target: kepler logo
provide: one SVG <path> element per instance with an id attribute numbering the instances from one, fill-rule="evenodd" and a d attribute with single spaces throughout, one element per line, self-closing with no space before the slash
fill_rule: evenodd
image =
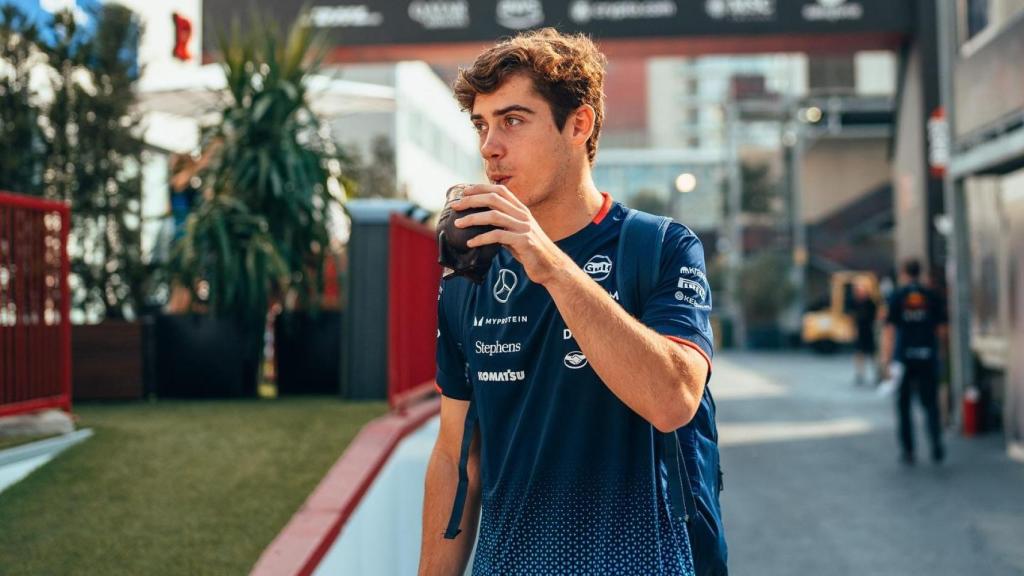
<path id="1" fill-rule="evenodd" d="M 540 0 L 499 0 L 496 7 L 496 18 L 498 23 L 504 27 L 517 30 L 539 26 L 544 20 L 543 6 Z"/>
<path id="2" fill-rule="evenodd" d="M 860 20 L 863 16 L 863 6 L 859 3 L 842 0 L 818 0 L 814 3 L 803 6 L 802 11 L 802 15 L 805 20 L 812 21 L 825 21 L 830 22 L 852 20 Z"/>
<path id="3" fill-rule="evenodd" d="M 409 18 L 421 24 L 427 30 L 443 29 L 451 29 L 468 28 L 470 23 L 468 0 L 417 0 L 409 4 L 408 11 Z"/>
<path id="4" fill-rule="evenodd" d="M 521 343 L 500 343 L 502 342 L 487 343 L 479 341 L 475 341 L 475 347 L 476 353 L 489 356 L 493 356 L 497 354 L 502 354 L 517 353 L 521 351 Z"/>
<path id="5" fill-rule="evenodd" d="M 610 258 L 604 255 L 597 255 L 593 257 L 583 266 L 583 270 L 595 280 L 600 281 L 605 280 L 610 275 L 613 264 Z"/>
<path id="6" fill-rule="evenodd" d="M 566 367 L 572 369 L 580 369 L 588 365 L 588 361 L 585 355 L 579 351 L 573 351 L 566 355 L 563 362 Z"/>
<path id="7" fill-rule="evenodd" d="M 488 371 L 477 371 L 477 378 L 479 382 L 517 382 L 525 380 L 525 371 L 518 371 L 507 370 L 498 372 Z"/>

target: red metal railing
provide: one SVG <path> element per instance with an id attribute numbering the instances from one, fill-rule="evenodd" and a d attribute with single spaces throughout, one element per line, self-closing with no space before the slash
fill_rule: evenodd
<path id="1" fill-rule="evenodd" d="M 389 372 L 388 398 L 391 408 L 400 407 L 410 400 L 432 390 L 435 370 L 437 291 L 441 275 L 435 233 L 431 228 L 394 213 L 390 218 L 389 237 L 389 269 L 388 368 Z"/>
<path id="2" fill-rule="evenodd" d="M 71 411 L 71 349 L 68 238 L 70 226 L 70 209 L 66 204 L 0 192 L 0 417 L 56 407 Z"/>

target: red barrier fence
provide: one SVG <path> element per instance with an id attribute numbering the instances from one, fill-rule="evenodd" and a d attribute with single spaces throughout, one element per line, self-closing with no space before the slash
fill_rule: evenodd
<path id="1" fill-rule="evenodd" d="M 437 264 L 438 252 L 434 230 L 408 218 L 393 213 L 389 228 L 389 256 L 388 381 L 388 400 L 392 408 L 402 406 L 408 401 L 432 390 L 435 373 L 435 359 L 437 324 L 436 312 L 438 287 L 442 268 Z"/>
<path id="2" fill-rule="evenodd" d="M 70 226 L 70 209 L 66 204 L 0 192 L 0 417 L 56 407 L 71 411 L 71 349 L 68 238 Z"/>

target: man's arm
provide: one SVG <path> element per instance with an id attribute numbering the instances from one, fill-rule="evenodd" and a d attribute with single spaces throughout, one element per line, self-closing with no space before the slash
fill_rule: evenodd
<path id="1" fill-rule="evenodd" d="M 476 185 L 465 190 L 463 198 L 453 206 L 458 210 L 476 207 L 489 207 L 490 211 L 472 214 L 456 220 L 456 225 L 462 227 L 491 224 L 500 228 L 475 237 L 468 242 L 471 247 L 494 243 L 505 245 L 523 266 L 531 280 L 546 287 L 570 330 L 598 376 L 621 401 L 661 431 L 668 432 L 687 424 L 694 416 L 699 406 L 709 369 L 708 361 L 700 352 L 671 341 L 643 325 L 621 307 L 544 233 L 526 206 L 505 187 L 496 185 Z"/>
<path id="2" fill-rule="evenodd" d="M 423 522 L 419 576 L 463 576 L 475 541 L 480 502 L 479 463 L 479 435 L 475 434 L 471 446 L 468 467 L 469 484 L 460 527 L 463 531 L 453 540 L 444 539 L 444 535 L 451 513 L 459 478 L 458 470 L 465 419 L 470 403 L 442 396 L 439 434 L 430 458 L 426 475 L 423 514 Z"/>
<path id="3" fill-rule="evenodd" d="M 662 432 L 669 432 L 687 424 L 694 416 L 699 406 L 709 369 L 708 360 L 696 350 L 672 341 L 644 325 L 630 315 L 598 284 L 566 256 L 566 262 L 553 279 L 545 284 L 562 316 L 589 363 L 604 383 L 620 400 Z"/>

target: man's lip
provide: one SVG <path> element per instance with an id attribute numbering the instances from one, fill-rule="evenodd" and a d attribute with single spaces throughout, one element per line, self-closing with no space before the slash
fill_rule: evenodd
<path id="1" fill-rule="evenodd" d="M 490 177 L 491 182 L 495 184 L 503 184 L 509 180 L 512 176 L 502 175 L 494 175 Z"/>

